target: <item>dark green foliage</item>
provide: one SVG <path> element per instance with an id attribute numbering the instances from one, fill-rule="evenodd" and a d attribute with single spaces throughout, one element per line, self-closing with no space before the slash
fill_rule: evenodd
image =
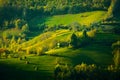
<path id="1" fill-rule="evenodd" d="M 29 61 L 25 61 L 25 64 L 29 64 L 30 62 Z"/>
<path id="2" fill-rule="evenodd" d="M 72 24 L 68 25 L 70 30 L 75 31 L 75 32 L 78 31 L 82 31 L 85 26 L 81 26 L 78 22 L 73 22 Z"/>
<path id="3" fill-rule="evenodd" d="M 75 34 L 74 32 L 71 37 L 71 39 L 70 43 L 73 48 L 78 48 L 79 44 L 78 46 L 78 38 Z"/>
<path id="4" fill-rule="evenodd" d="M 60 14 L 73 13 L 77 13 L 87 11 L 96 10 L 98 9 L 103 10 L 107 10 L 108 6 L 109 8 L 110 0 L 85 0 L 87 1 L 81 0 L 51 0 L 53 1 L 47 0 L 16 0 L 18 1 L 14 0 L 1 0 L 0 3 L 0 27 L 3 28 L 3 27 L 2 23 L 3 24 L 5 20 L 9 21 L 14 19 L 17 18 L 22 18 L 29 21 L 30 19 L 35 17 L 36 16 L 41 16 L 45 15 L 43 16 L 49 15 L 47 16 L 51 15 Z"/>
<path id="5" fill-rule="evenodd" d="M 97 80 L 95 79 L 100 80 L 119 80 L 120 76 L 120 69 L 117 69 L 112 65 L 104 67 L 97 66 L 93 64 L 92 65 L 88 65 L 83 63 L 81 64 L 74 66 L 76 67 L 71 68 L 70 69 L 68 65 L 67 67 L 63 65 L 61 65 L 57 66 L 54 71 L 55 75 L 54 75 L 56 80 Z M 61 75 L 59 74 L 64 73 Z M 69 74 L 69 75 L 66 74 L 70 73 Z M 68 76 L 65 76 L 66 75 Z"/>
<path id="6" fill-rule="evenodd" d="M 114 63 L 116 67 L 119 67 L 120 65 L 120 41 L 118 41 L 112 44 L 114 59 L 113 57 L 114 60 Z"/>
<path id="7" fill-rule="evenodd" d="M 116 26 L 113 28 L 113 32 L 116 34 L 120 35 L 120 26 Z"/>
<path id="8" fill-rule="evenodd" d="M 80 37 L 76 36 L 76 34 L 74 33 L 72 34 L 70 43 L 73 48 L 76 48 L 83 47 L 91 43 L 92 38 L 91 38 L 87 35 L 87 31 L 85 30 L 82 31 L 82 36 Z"/>
<path id="9" fill-rule="evenodd" d="M 46 31 L 44 32 L 50 31 L 54 31 L 62 29 L 69 29 L 70 28 L 71 30 L 70 26 L 65 26 L 61 24 L 60 25 L 56 25 L 49 27 L 51 26 L 47 26 L 44 24 L 42 25 L 41 25 L 39 29 L 42 31 Z"/>
<path id="10" fill-rule="evenodd" d="M 54 73 L 55 80 L 70 80 L 71 76 L 70 78 L 71 75 L 71 73 L 70 69 L 68 65 L 61 65 L 57 64 L 55 68 Z"/>
<path id="11" fill-rule="evenodd" d="M 91 39 L 92 38 L 88 37 L 87 32 L 86 30 L 83 30 L 83 36 L 79 38 L 79 47 L 83 47 L 91 43 Z"/>
<path id="12" fill-rule="evenodd" d="M 38 71 L 38 67 L 36 65 L 34 68 L 35 71 Z"/>
<path id="13" fill-rule="evenodd" d="M 7 58 L 10 53 L 10 51 L 5 48 L 0 48 L 0 58 Z"/>
<path id="14" fill-rule="evenodd" d="M 108 14 L 107 19 L 110 19 L 114 17 L 120 17 L 119 15 L 120 13 L 120 1 L 118 0 L 111 0 L 111 4 L 109 8 L 108 9 Z"/>

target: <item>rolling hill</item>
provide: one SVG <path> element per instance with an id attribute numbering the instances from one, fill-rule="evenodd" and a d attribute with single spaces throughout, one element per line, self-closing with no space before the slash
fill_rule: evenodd
<path id="1" fill-rule="evenodd" d="M 44 24 L 49 27 L 52 27 L 56 25 L 61 25 L 61 24 L 65 26 L 69 25 L 76 22 L 77 23 L 82 24 L 80 25 L 85 25 L 89 26 L 91 23 L 98 22 L 104 19 L 106 15 L 107 12 L 105 11 L 90 11 L 92 12 L 87 12 L 76 14 L 70 14 L 60 15 L 56 15 L 48 17 L 42 17 L 44 18 L 38 17 L 36 17 L 31 20 L 29 21 L 31 22 L 29 22 L 31 26 L 36 27 L 40 27 L 41 24 Z"/>

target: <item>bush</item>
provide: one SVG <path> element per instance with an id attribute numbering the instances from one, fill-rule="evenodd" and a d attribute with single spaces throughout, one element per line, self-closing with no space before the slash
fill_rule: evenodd
<path id="1" fill-rule="evenodd" d="M 83 29 L 82 34 L 80 37 L 78 36 L 74 33 L 72 34 L 70 43 L 73 48 L 76 48 L 83 47 L 91 43 L 92 37 L 89 37 L 86 30 L 84 30 Z"/>
<path id="2" fill-rule="evenodd" d="M 30 62 L 29 61 L 25 61 L 25 64 L 29 64 Z"/>
<path id="3" fill-rule="evenodd" d="M 22 29 L 22 26 L 26 24 L 26 21 L 24 20 L 18 19 L 16 20 L 15 21 L 15 27 L 18 29 Z"/>
<path id="4" fill-rule="evenodd" d="M 115 66 L 112 65 L 103 67 L 99 66 L 97 66 L 94 64 L 88 65 L 84 63 L 81 63 L 81 64 L 74 66 L 76 67 L 69 68 L 69 66 L 63 65 L 56 65 L 54 72 L 55 76 L 55 80 L 119 80 L 120 76 L 119 73 L 120 75 L 120 66 L 119 69 L 116 69 Z"/>
<path id="5" fill-rule="evenodd" d="M 115 66 L 118 67 L 120 66 L 120 41 L 118 41 L 114 43 L 113 42 L 112 46 L 114 58 L 113 58 Z"/>
<path id="6" fill-rule="evenodd" d="M 56 80 L 70 80 L 71 74 L 70 68 L 66 65 L 61 65 L 57 64 L 54 71 L 54 76 Z"/>
<path id="7" fill-rule="evenodd" d="M 113 29 L 113 31 L 114 33 L 119 35 L 120 33 L 120 26 L 115 26 Z"/>
<path id="8" fill-rule="evenodd" d="M 5 58 L 7 58 L 10 53 L 7 49 L 3 48 L 0 48 L 0 57 Z"/>
<path id="9" fill-rule="evenodd" d="M 39 56 L 43 54 L 44 53 L 43 48 L 37 48 L 37 55 Z"/>
<path id="10" fill-rule="evenodd" d="M 23 33 L 28 33 L 29 32 L 29 28 L 28 24 L 24 24 L 26 25 L 23 25 L 21 30 L 22 30 Z"/>
<path id="11" fill-rule="evenodd" d="M 69 29 L 75 31 L 76 32 L 77 31 L 81 31 L 83 29 L 83 25 L 82 27 L 78 22 L 73 22 L 73 23 L 69 25 Z"/>
<path id="12" fill-rule="evenodd" d="M 78 38 L 74 32 L 71 37 L 70 45 L 74 48 L 78 48 L 79 44 L 78 45 L 78 41 L 79 43 Z"/>

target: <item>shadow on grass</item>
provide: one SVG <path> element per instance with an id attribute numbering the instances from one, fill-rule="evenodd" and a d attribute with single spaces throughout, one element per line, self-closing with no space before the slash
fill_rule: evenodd
<path id="1" fill-rule="evenodd" d="M 53 80 L 53 76 L 51 75 L 50 77 L 50 74 L 46 73 L 43 71 L 25 71 L 17 69 L 16 69 L 13 67 L 8 66 L 4 64 L 0 64 L 0 79 L 3 80 L 51 80 L 52 79 Z"/>
<path id="2" fill-rule="evenodd" d="M 90 64 L 97 64 L 94 60 L 87 56 L 83 54 L 79 54 L 81 55 L 77 55 L 73 57 L 71 57 L 72 63 L 75 65 L 83 63 Z"/>
<path id="3" fill-rule="evenodd" d="M 83 62 L 87 64 L 97 64 L 95 61 L 86 55 L 82 54 L 79 54 L 71 56 L 61 55 L 56 54 L 54 55 L 49 55 L 52 56 L 62 58 L 68 59 L 71 60 L 73 65 L 81 64 Z"/>

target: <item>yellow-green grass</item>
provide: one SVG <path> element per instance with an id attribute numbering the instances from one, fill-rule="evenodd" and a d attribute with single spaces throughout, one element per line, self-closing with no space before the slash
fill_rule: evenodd
<path id="1" fill-rule="evenodd" d="M 111 52 L 112 52 L 110 47 L 108 46 L 103 46 L 94 44 L 83 48 L 75 49 L 66 48 L 56 49 L 51 50 L 45 53 L 48 54 L 53 54 L 59 57 L 62 57 L 58 59 L 64 59 L 61 63 L 60 61 L 60 63 L 66 64 L 66 60 L 67 60 L 67 64 L 74 65 L 75 65 L 79 64 L 83 62 L 89 64 L 105 65 L 107 65 L 113 64 L 112 54 Z M 59 61 L 61 60 L 57 60 Z"/>
<path id="2" fill-rule="evenodd" d="M 59 42 L 60 41 L 66 41 L 66 42 L 70 40 L 70 35 L 71 37 L 72 32 L 68 30 L 56 30 L 58 31 L 53 32 L 55 31 L 49 32 L 47 32 L 40 35 L 26 42 L 21 45 L 19 45 L 23 48 L 32 47 L 36 47 L 47 46 L 51 43 L 53 42 L 54 43 L 53 41 Z"/>
<path id="3" fill-rule="evenodd" d="M 15 68 L 10 72 L 15 72 L 16 74 L 16 76 L 29 74 L 29 75 L 26 76 L 26 80 L 30 80 L 34 79 L 38 80 L 42 78 L 41 77 L 45 80 L 45 78 L 48 79 L 47 77 L 53 75 L 54 68 L 57 62 L 58 63 L 65 65 L 63 64 L 67 65 L 66 64 L 74 66 L 74 65 L 81 64 L 83 62 L 89 64 L 105 65 L 109 65 L 113 64 L 113 58 L 111 46 L 105 46 L 100 43 L 101 44 L 97 43 L 99 44 L 92 44 L 88 46 L 82 48 L 76 49 L 72 49 L 67 47 L 63 48 L 56 49 L 52 49 L 46 52 L 46 55 L 39 56 L 31 55 L 27 55 L 27 59 L 25 60 L 21 60 L 12 58 L 8 59 L 0 59 L 0 63 L 1 65 L 5 64 L 8 68 L 10 67 Z M 45 38 L 45 40 L 41 40 L 40 42 L 40 37 L 41 39 L 42 35 L 38 36 L 35 38 L 23 44 L 27 46 L 23 46 L 25 47 L 29 47 L 30 46 L 37 47 L 37 49 L 40 45 L 45 44 L 47 43 L 46 47 L 47 46 L 51 40 L 55 39 L 62 40 L 60 39 L 67 40 L 67 36 L 68 37 L 73 33 L 68 30 L 59 30 L 55 32 L 51 32 L 49 33 L 54 33 L 48 38 Z M 101 41 L 107 40 L 111 40 L 110 39 L 114 41 L 113 39 L 115 39 L 119 38 L 119 36 L 114 34 L 106 34 L 102 33 L 104 34 L 97 34 L 95 38 L 95 39 L 99 41 L 101 39 L 105 39 Z M 38 67 L 38 71 L 35 71 L 34 67 L 36 66 Z M 25 61 L 29 61 L 30 63 L 31 64 L 26 64 Z M 19 71 L 23 71 L 24 72 L 19 72 Z M 1 69 L 3 68 L 4 70 L 3 66 Z M 17 69 L 17 74 L 16 72 Z M 46 32 L 48 33 L 50 32 Z M 21 77 L 20 79 L 22 79 Z M 12 80 L 14 80 L 13 78 Z M 36 42 L 33 42 L 34 41 Z M 7 71 L 6 72 L 7 74 Z M 40 77 L 37 77 L 38 76 Z"/>
<path id="4" fill-rule="evenodd" d="M 45 24 L 49 25 L 47 26 L 61 25 L 59 24 L 68 25 L 72 23 L 77 22 L 81 24 L 81 25 L 85 25 L 89 26 L 91 23 L 99 21 L 103 19 L 105 18 L 103 17 L 107 14 L 106 13 L 105 11 L 94 11 L 92 12 L 88 12 L 76 14 L 70 14 L 62 15 L 58 15 L 46 18 Z"/>
<path id="5" fill-rule="evenodd" d="M 71 66 L 76 66 L 74 65 L 81 64 L 83 62 L 89 64 L 95 64 L 103 66 L 105 65 L 109 65 L 113 64 L 113 57 L 111 51 L 111 47 L 107 46 L 103 46 L 94 44 L 93 45 L 87 46 L 83 48 L 75 49 L 68 48 L 68 47 L 56 49 L 53 49 L 45 53 L 50 54 L 55 54 L 53 55 L 45 55 L 39 56 L 31 55 L 27 55 L 27 58 L 25 60 L 21 60 L 18 58 L 2 59 L 0 59 L 0 69 L 2 69 L 1 72 L 6 72 L 6 76 L 9 76 L 7 72 L 11 72 L 15 74 L 17 76 L 11 76 L 11 74 L 10 73 L 10 78 L 7 79 L 15 80 L 14 78 L 18 77 L 22 77 L 21 78 L 16 80 L 25 79 L 28 80 L 33 80 L 33 79 L 37 80 L 41 79 L 48 80 L 48 78 L 52 79 L 53 74 L 54 70 L 56 64 L 59 63 L 63 65 L 65 65 L 67 64 Z M 34 67 L 38 66 L 38 70 L 36 72 Z M 29 64 L 26 64 L 26 61 L 29 61 Z M 25 78 L 22 76 L 26 75 L 26 77 Z M 6 67 L 7 65 L 7 69 Z"/>
<path id="6" fill-rule="evenodd" d="M 51 56 L 40 56 L 42 57 L 36 56 L 31 56 L 33 57 L 27 56 L 27 59 L 25 60 L 19 60 L 18 58 L 14 59 L 15 58 L 5 59 L 0 59 L 0 72 L 1 70 L 0 74 L 4 75 L 1 77 L 3 80 L 24 80 L 22 79 L 29 80 L 42 80 L 40 79 L 44 80 L 48 80 L 49 77 L 50 79 L 53 78 L 53 73 L 55 65 L 54 62 L 56 61 L 54 61 L 55 59 Z M 29 64 L 26 64 L 26 61 L 29 61 Z M 39 70 L 35 70 L 35 67 L 39 68 L 37 69 Z M 13 74 L 15 75 L 12 75 Z"/>
<path id="7" fill-rule="evenodd" d="M 32 27 L 40 27 L 41 24 L 45 24 L 49 27 L 51 27 L 57 25 L 62 25 L 60 24 L 65 25 L 69 25 L 75 22 L 76 22 L 82 25 L 87 25 L 88 26 L 92 23 L 97 22 L 104 19 L 107 12 L 105 11 L 93 11 L 91 12 L 87 12 L 75 14 L 70 14 L 60 15 L 56 15 L 48 17 L 42 17 L 44 18 L 38 17 L 36 17 L 29 22 Z"/>
<path id="8" fill-rule="evenodd" d="M 33 49 L 37 49 L 43 47 L 48 47 L 52 45 L 54 45 L 54 47 L 56 46 L 57 48 L 57 43 L 60 42 L 67 42 L 69 43 L 71 39 L 71 36 L 73 32 L 69 30 L 56 30 L 58 31 L 53 31 L 44 33 L 38 36 L 37 36 L 34 38 L 20 45 L 22 49 L 23 48 L 26 49 L 28 48 Z M 120 40 L 120 36 L 112 33 L 97 33 L 96 36 L 93 32 L 89 31 L 90 32 L 87 32 L 89 36 L 94 38 L 94 42 L 97 44 L 103 44 L 101 45 L 108 44 L 110 45 L 108 46 L 111 46 L 113 42 L 118 41 L 116 40 Z M 76 32 L 77 35 L 80 36 L 82 35 L 82 32 Z"/>

